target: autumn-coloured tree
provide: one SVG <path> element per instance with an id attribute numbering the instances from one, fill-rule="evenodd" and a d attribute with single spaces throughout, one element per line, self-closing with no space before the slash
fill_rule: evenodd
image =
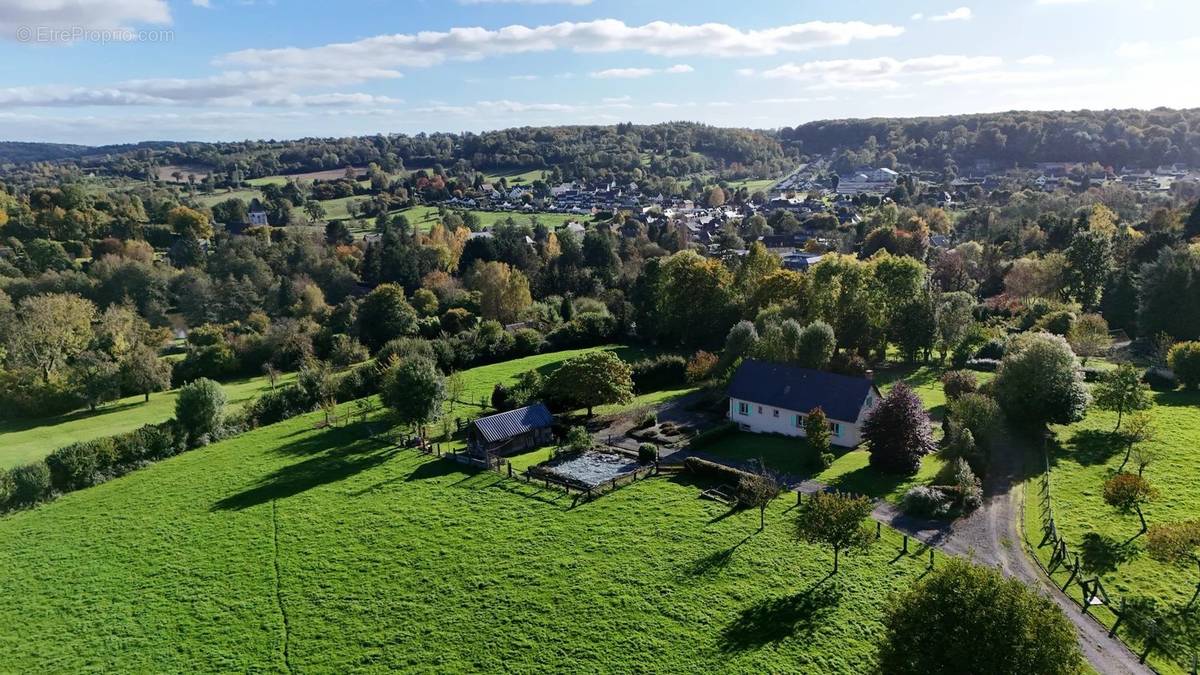
<path id="1" fill-rule="evenodd" d="M 546 379 L 546 389 L 552 396 L 569 404 L 586 408 L 589 418 L 595 405 L 627 403 L 633 399 L 632 367 L 610 351 L 592 351 L 565 361 Z"/>
<path id="2" fill-rule="evenodd" d="M 1114 475 L 1105 482 L 1103 488 L 1103 497 L 1105 502 L 1123 514 L 1133 512 L 1140 518 L 1141 530 L 1129 540 L 1131 541 L 1147 531 L 1147 524 L 1142 509 L 1143 505 L 1151 501 L 1157 497 L 1157 490 L 1142 476 L 1135 474 L 1122 472 Z"/>

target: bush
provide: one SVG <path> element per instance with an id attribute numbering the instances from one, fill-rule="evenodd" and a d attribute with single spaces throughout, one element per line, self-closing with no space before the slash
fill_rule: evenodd
<path id="1" fill-rule="evenodd" d="M 964 363 L 965 369 L 982 372 L 996 372 L 1001 362 L 993 359 L 970 359 Z"/>
<path id="2" fill-rule="evenodd" d="M 12 500 L 15 488 L 12 477 L 11 472 L 7 470 L 0 470 L 0 512 L 7 509 Z"/>
<path id="3" fill-rule="evenodd" d="M 639 445 L 638 451 L 639 461 L 642 464 L 649 464 L 655 462 L 659 456 L 658 446 L 650 443 L 643 443 Z"/>
<path id="4" fill-rule="evenodd" d="M 513 355 L 519 357 L 533 355 L 542 351 L 546 347 L 546 342 L 541 333 L 531 328 L 522 328 L 513 333 L 514 342 L 513 349 Z"/>
<path id="5" fill-rule="evenodd" d="M 565 441 L 565 446 L 572 451 L 579 452 L 589 450 L 593 447 L 594 443 L 591 436 L 583 426 L 573 426 L 568 430 Z"/>
<path id="6" fill-rule="evenodd" d="M 699 476 L 720 480 L 735 485 L 739 484 L 743 478 L 753 477 L 754 474 L 697 457 L 689 457 L 684 460 L 684 465 L 687 470 Z"/>
<path id="7" fill-rule="evenodd" d="M 961 429 L 971 433 L 974 441 L 985 445 L 989 443 L 1000 426 L 1002 418 L 1002 411 L 999 405 L 992 397 L 979 393 L 968 393 L 955 400 L 948 403 L 946 414 L 948 420 Z"/>
<path id="8" fill-rule="evenodd" d="M 1006 353 L 1006 341 L 1000 338 L 992 338 L 986 342 L 974 353 L 973 357 L 977 359 L 988 359 L 1000 361 Z"/>
<path id="9" fill-rule="evenodd" d="M 349 335 L 339 334 L 333 336 L 329 353 L 330 362 L 337 367 L 346 367 L 369 359 L 369 352 L 365 346 Z"/>
<path id="10" fill-rule="evenodd" d="M 1142 379 L 1153 391 L 1172 391 L 1178 388 L 1179 382 L 1174 373 L 1170 369 L 1159 367 L 1150 367 L 1143 374 Z"/>
<path id="11" fill-rule="evenodd" d="M 690 384 L 698 384 L 708 379 L 713 369 L 718 364 L 718 358 L 713 354 L 707 351 L 699 350 L 688 360 L 686 368 L 686 381 Z"/>
<path id="12" fill-rule="evenodd" d="M 653 426 L 657 424 L 657 414 L 653 411 L 649 411 L 642 416 L 637 425 L 637 428 L 644 429 Z"/>
<path id="13" fill-rule="evenodd" d="M 950 514 L 952 506 L 952 498 L 944 491 L 938 487 L 919 485 L 907 491 L 903 497 L 902 506 L 905 513 L 922 517 L 943 518 Z"/>
<path id="14" fill-rule="evenodd" d="M 99 461 L 94 442 L 79 442 L 57 449 L 46 458 L 45 462 L 50 474 L 51 485 L 60 492 L 68 492 L 97 484 L 96 475 L 99 468 Z"/>
<path id="15" fill-rule="evenodd" d="M 202 445 L 208 441 L 211 436 L 219 432 L 224 413 L 226 397 L 220 385 L 210 379 L 202 378 L 181 387 L 175 403 L 175 418 L 188 435 L 188 442 L 190 446 Z"/>
<path id="16" fill-rule="evenodd" d="M 1058 310 L 1044 316 L 1037 323 L 1038 327 L 1045 331 L 1055 335 L 1064 336 L 1068 334 L 1076 321 L 1076 317 L 1075 313 L 1068 310 Z"/>
<path id="17" fill-rule="evenodd" d="M 1081 369 L 1085 383 L 1086 382 L 1092 383 L 1101 381 L 1110 370 L 1093 366 L 1085 366 Z"/>
<path id="18" fill-rule="evenodd" d="M 835 460 L 835 454 L 828 452 L 824 452 L 818 454 L 818 460 L 820 469 L 823 470 L 830 468 Z"/>
<path id="19" fill-rule="evenodd" d="M 657 357 L 637 361 L 631 364 L 632 376 L 635 392 L 639 394 L 682 387 L 686 384 L 687 360 L 677 355 L 661 355 Z"/>
<path id="20" fill-rule="evenodd" d="M 976 377 L 972 372 L 963 370 L 956 370 L 946 372 L 941 379 L 944 394 L 948 400 L 956 400 L 964 394 L 976 392 L 978 388 L 978 381 Z"/>
<path id="21" fill-rule="evenodd" d="M 10 472 L 12 484 L 12 492 L 11 503 L 18 506 L 31 505 L 49 498 L 50 494 L 51 482 L 50 470 L 44 460 L 13 468 Z"/>
<path id="22" fill-rule="evenodd" d="M 1200 385 L 1200 342 L 1192 341 L 1179 343 L 1171 347 L 1168 356 L 1168 364 L 1183 387 L 1190 390 L 1195 389 Z"/>

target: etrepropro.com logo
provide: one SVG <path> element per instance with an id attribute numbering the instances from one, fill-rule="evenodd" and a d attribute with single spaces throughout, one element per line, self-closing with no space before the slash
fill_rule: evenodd
<path id="1" fill-rule="evenodd" d="M 174 38 L 174 30 L 158 29 L 137 30 L 125 28 L 112 28 L 102 29 L 79 26 L 56 27 L 52 26 L 34 26 L 24 25 L 16 28 L 15 37 L 18 42 L 31 43 L 76 43 L 83 42 L 106 43 L 165 42 L 171 42 Z"/>

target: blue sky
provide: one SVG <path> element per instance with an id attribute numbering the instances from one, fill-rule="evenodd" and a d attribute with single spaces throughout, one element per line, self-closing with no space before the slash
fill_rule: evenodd
<path id="1" fill-rule="evenodd" d="M 1200 106 L 1194 66 L 1200 58 L 1200 3 L 1193 0 L 1031 0 L 991 1 L 893 0 L 886 2 L 655 0 L 437 0 L 326 2 L 290 0 L 0 0 L 0 138 L 96 144 L 145 140 L 221 140 L 492 129 L 520 125 L 696 120 L 721 125 L 769 128 L 834 117 L 905 116 L 1023 109 Z"/>

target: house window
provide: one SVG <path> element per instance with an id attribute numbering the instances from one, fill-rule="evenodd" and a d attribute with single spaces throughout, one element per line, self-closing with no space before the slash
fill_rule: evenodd
<path id="1" fill-rule="evenodd" d="M 779 416 L 779 410 L 777 409 L 773 409 L 773 417 L 778 418 Z"/>
<path id="2" fill-rule="evenodd" d="M 833 422 L 830 423 L 831 435 L 835 437 L 841 437 L 841 427 L 840 423 Z"/>
<path id="3" fill-rule="evenodd" d="M 761 415 L 762 413 L 763 415 L 763 408 L 760 404 L 760 406 L 757 406 L 757 413 Z"/>
<path id="4" fill-rule="evenodd" d="M 741 415 L 750 415 L 750 407 L 748 403 L 744 402 L 738 402 L 738 413 Z"/>
<path id="5" fill-rule="evenodd" d="M 799 428 L 803 427 L 806 416 L 802 414 L 794 415 L 793 421 L 795 427 Z"/>

